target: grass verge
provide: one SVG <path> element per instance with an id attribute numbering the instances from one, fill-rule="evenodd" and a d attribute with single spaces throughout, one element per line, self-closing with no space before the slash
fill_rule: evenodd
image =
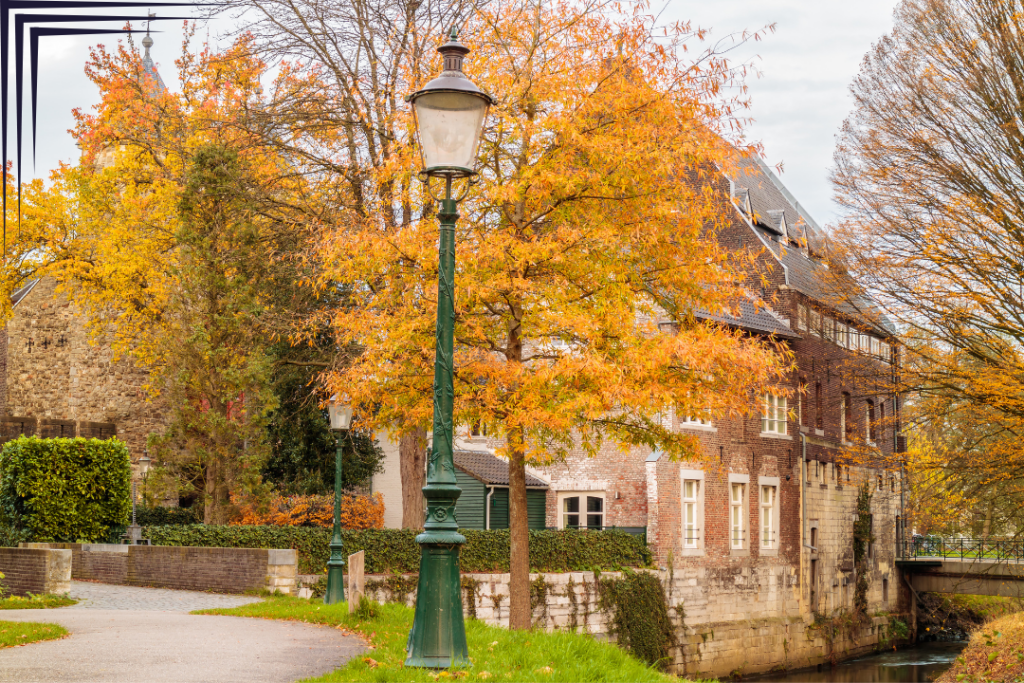
<path id="1" fill-rule="evenodd" d="M 998 618 L 973 634 L 967 647 L 955 661 L 952 667 L 937 679 L 937 683 L 1017 683 L 1024 680 L 1024 613 L 1015 613 Z"/>
<path id="2" fill-rule="evenodd" d="M 403 682 L 430 682 L 439 680 L 548 682 L 608 682 L 617 681 L 675 683 L 686 683 L 649 667 L 612 644 L 600 642 L 588 636 L 563 632 L 511 631 L 470 619 L 466 620 L 467 641 L 472 665 L 466 669 L 439 671 L 404 667 L 406 644 L 414 613 L 412 609 L 399 604 L 371 605 L 371 614 L 364 617 L 349 615 L 346 603 L 328 606 L 318 601 L 288 597 L 274 597 L 262 602 L 229 609 L 200 610 L 194 613 L 292 620 L 331 626 L 360 635 L 373 647 L 371 651 L 350 661 L 346 666 L 318 678 L 307 679 L 306 683 L 354 681 Z"/>
<path id="3" fill-rule="evenodd" d="M 35 595 L 31 594 L 25 597 L 19 596 L 11 596 L 0 600 L 0 610 L 23 609 L 45 609 L 65 607 L 76 604 L 78 600 L 71 598 L 66 595 L 57 595 L 47 594 Z"/>
<path id="4" fill-rule="evenodd" d="M 68 632 L 61 626 L 54 624 L 27 622 L 0 621 L 0 648 L 20 646 L 39 641 L 57 639 L 66 636 Z"/>

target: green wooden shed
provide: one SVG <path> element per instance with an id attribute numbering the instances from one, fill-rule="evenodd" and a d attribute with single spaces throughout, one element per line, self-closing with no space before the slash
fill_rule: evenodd
<path id="1" fill-rule="evenodd" d="M 457 483 L 463 489 L 456 506 L 456 515 L 460 528 L 473 529 L 505 529 L 509 527 L 508 462 L 490 453 L 481 451 L 454 451 Z M 543 481 L 527 472 L 527 509 L 530 529 L 544 529 L 546 525 L 546 503 L 549 486 Z"/>

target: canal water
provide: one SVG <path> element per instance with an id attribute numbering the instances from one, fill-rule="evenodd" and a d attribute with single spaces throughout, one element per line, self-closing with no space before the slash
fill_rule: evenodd
<path id="1" fill-rule="evenodd" d="M 950 667 L 967 642 L 925 642 L 913 648 L 864 657 L 842 663 L 833 668 L 826 665 L 819 671 L 813 670 L 789 674 L 758 677 L 756 682 L 801 683 L 924 683 L 932 681 Z"/>

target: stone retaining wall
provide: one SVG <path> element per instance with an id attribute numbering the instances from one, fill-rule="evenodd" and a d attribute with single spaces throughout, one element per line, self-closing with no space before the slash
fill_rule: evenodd
<path id="1" fill-rule="evenodd" d="M 889 616 L 870 617 L 862 626 L 845 628 L 829 643 L 826 628 L 816 627 L 812 617 L 802 614 L 792 593 L 797 589 L 794 572 L 789 567 L 773 567 L 758 572 L 738 569 L 730 578 L 734 589 L 725 591 L 721 578 L 706 570 L 674 571 L 650 571 L 658 576 L 666 590 L 678 645 L 672 652 L 671 672 L 700 677 L 721 677 L 809 667 L 834 659 L 840 660 L 874 651 L 889 621 Z M 556 574 L 530 574 L 535 588 L 543 581 L 545 600 L 534 608 L 534 626 L 548 630 L 572 630 L 615 641 L 609 630 L 609 615 L 601 609 L 594 573 L 588 571 Z M 508 627 L 509 574 L 463 574 L 463 605 L 466 618 L 476 618 L 493 625 Z M 379 602 L 398 602 L 414 606 L 416 575 L 366 575 L 366 596 Z M 302 585 L 314 584 L 318 576 L 301 576 Z M 607 579 L 622 577 L 620 572 L 603 572 L 600 576 Z"/>
<path id="2" fill-rule="evenodd" d="M 69 553 L 71 578 L 117 584 L 235 593 L 264 588 L 276 592 L 292 595 L 295 591 L 298 561 L 297 551 L 290 549 L 254 549 L 104 544 L 21 544 L 26 548 L 60 548 Z"/>
<path id="3" fill-rule="evenodd" d="M 23 596 L 29 593 L 38 594 L 51 593 L 62 594 L 70 591 L 72 560 L 72 551 L 46 548 L 16 548 L 0 547 L 0 574 L 5 575 L 0 581 L 8 594 Z"/>

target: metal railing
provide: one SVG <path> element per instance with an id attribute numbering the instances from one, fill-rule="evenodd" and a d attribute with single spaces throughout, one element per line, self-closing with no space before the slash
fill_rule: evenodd
<path id="1" fill-rule="evenodd" d="M 992 561 L 1024 561 L 1024 540 L 1016 539 L 964 538 L 946 538 L 938 536 L 915 536 L 902 542 L 897 549 L 899 559 L 950 559 Z"/>

